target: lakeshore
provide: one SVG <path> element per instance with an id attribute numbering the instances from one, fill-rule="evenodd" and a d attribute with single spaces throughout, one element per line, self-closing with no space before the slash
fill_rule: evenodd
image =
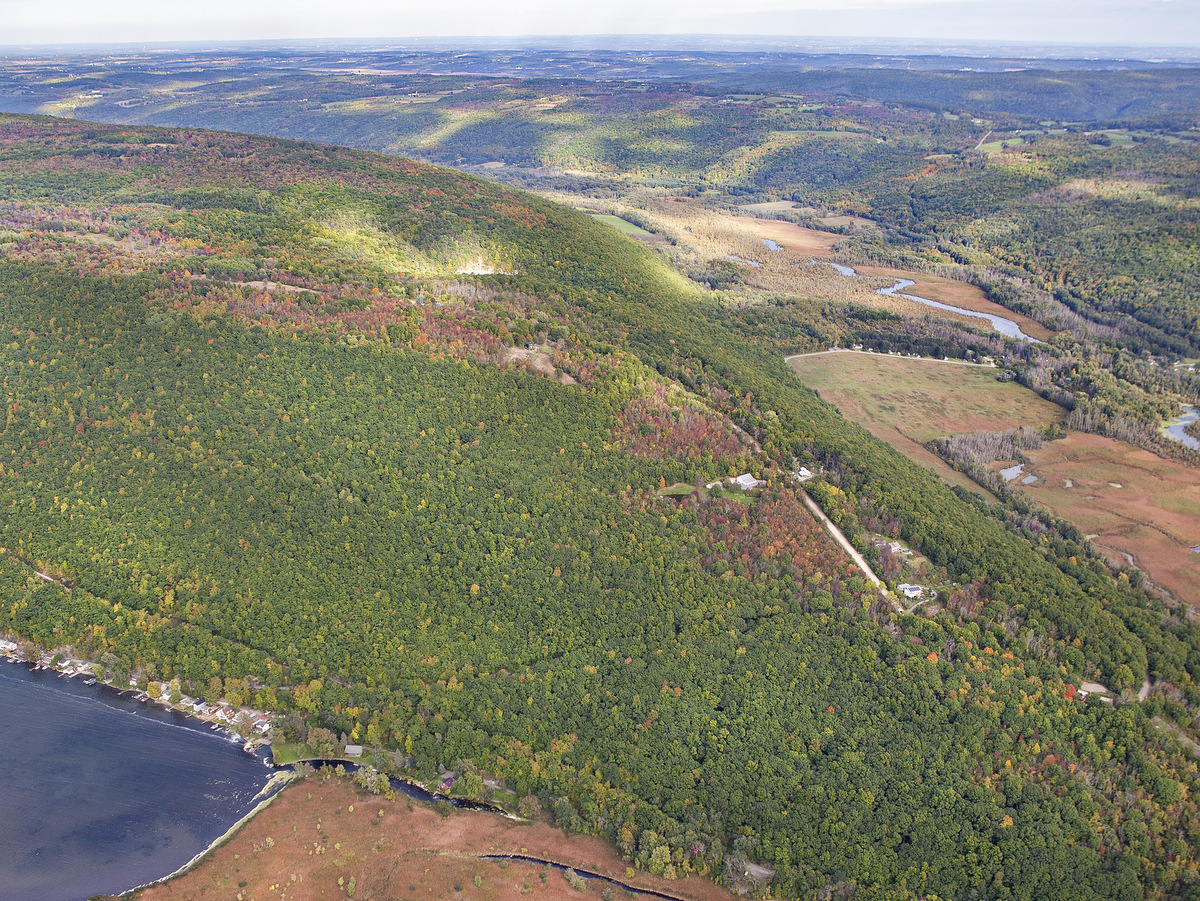
<path id="1" fill-rule="evenodd" d="M 132 679 L 126 688 L 97 674 L 95 665 L 89 661 L 54 652 L 43 653 L 35 660 L 30 660 L 18 643 L 0 637 L 0 657 L 10 663 L 27 665 L 34 671 L 50 671 L 62 676 L 81 679 L 85 685 L 102 685 L 121 695 L 171 711 L 208 725 L 212 730 L 222 732 L 232 740 L 243 739 L 245 752 L 252 753 L 271 744 L 266 737 L 272 725 L 271 716 L 265 712 L 231 705 L 221 702 L 208 703 L 181 693 L 177 701 L 171 701 L 167 684 L 158 682 L 158 696 L 141 687 Z M 248 737 L 237 730 L 239 724 L 252 734 Z M 35 574 L 49 581 L 57 581 L 41 573 Z"/>
<path id="2" fill-rule="evenodd" d="M 106 893 L 120 893 L 164 877 L 204 855 L 232 827 L 280 787 L 262 751 L 246 753 L 242 739 L 217 730 L 208 723 L 87 678 L 74 677 L 36 661 L 0 662 L 0 778 L 5 786 L 6 815 L 0 823 L 0 881 L 6 901 L 77 901 Z"/>
<path id="3" fill-rule="evenodd" d="M 365 793 L 348 779 L 314 777 L 293 782 L 266 808 L 186 874 L 135 893 L 135 901 L 195 901 L 269 897 L 296 899 L 346 897 L 353 876 L 356 898 L 474 897 L 505 901 L 574 897 L 600 899 L 607 888 L 624 897 L 677 899 L 681 901 L 730 901 L 734 894 L 697 874 L 672 880 L 630 867 L 612 844 L 598 837 L 566 833 L 543 814 L 531 821 L 520 821 L 471 810 L 435 807 L 399 797 L 392 801 Z M 576 873 L 583 888 L 572 888 L 566 869 Z"/>

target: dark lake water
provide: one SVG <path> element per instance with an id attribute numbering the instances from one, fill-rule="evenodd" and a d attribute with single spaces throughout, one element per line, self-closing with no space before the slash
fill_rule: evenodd
<path id="1" fill-rule="evenodd" d="M 174 872 L 223 834 L 256 804 L 273 771 L 228 738 L 193 719 L 124 697 L 110 689 L 0 660 L 0 900 L 5 901 L 79 901 L 101 893 L 118 893 Z"/>

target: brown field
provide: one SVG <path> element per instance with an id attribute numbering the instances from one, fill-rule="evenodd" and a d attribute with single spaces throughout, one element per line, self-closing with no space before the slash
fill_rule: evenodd
<path id="1" fill-rule="evenodd" d="M 1200 555 L 1189 550 L 1200 543 L 1200 475 L 1195 468 L 1167 460 L 1123 442 L 1096 435 L 1073 433 L 1063 440 L 1051 442 L 1029 455 L 1034 462 L 1026 471 L 1039 477 L 1039 482 L 1021 487 L 1035 500 L 1090 535 L 1098 536 L 1092 542 L 1120 563 L 1132 561 L 1156 583 L 1187 603 L 1200 606 Z"/>
<path id="2" fill-rule="evenodd" d="M 812 229 L 781 220 L 759 219 L 748 219 L 746 230 L 758 237 L 772 240 L 783 247 L 796 252 L 817 257 L 832 256 L 834 245 L 845 240 L 845 236 Z"/>
<path id="3" fill-rule="evenodd" d="M 1009 310 L 989 300 L 984 291 L 975 285 L 925 274 L 879 267 L 864 266 L 855 268 L 861 275 L 888 278 L 903 278 L 912 280 L 916 283 L 904 292 L 977 312 L 982 312 L 1004 317 L 1015 321 L 1026 334 L 1044 342 L 1056 334 L 1030 318 Z"/>
<path id="4" fill-rule="evenodd" d="M 599 899 L 604 885 L 591 879 L 582 893 L 568 887 L 563 873 L 529 862 L 481 860 L 485 854 L 521 853 L 611 876 L 639 888 L 653 889 L 687 901 L 732 901 L 733 896 L 710 881 L 696 876 L 670 881 L 640 871 L 626 879 L 626 864 L 611 845 L 596 837 L 569 835 L 547 823 L 516 822 L 491 813 L 452 810 L 445 819 L 431 806 L 399 796 L 394 802 L 363 793 L 348 780 L 311 778 L 286 787 L 273 802 L 187 874 L 135 894 L 137 901 L 216 899 L 223 901 L 313 901 L 346 898 L 350 877 L 355 879 L 354 898 L 363 901 L 452 898 L 479 901 L 516 901 L 520 899 Z M 631 897 L 615 887 L 617 897 Z"/>
<path id="5" fill-rule="evenodd" d="M 837 407 L 844 417 L 859 424 L 909 457 L 930 469 L 950 485 L 960 485 L 982 493 L 982 488 L 922 446 L 933 438 L 982 430 L 997 431 L 1022 425 L 1043 427 L 1066 420 L 1064 410 L 1014 382 L 996 382 L 994 368 L 842 351 L 820 354 L 789 358 L 789 363 L 804 383 Z"/>

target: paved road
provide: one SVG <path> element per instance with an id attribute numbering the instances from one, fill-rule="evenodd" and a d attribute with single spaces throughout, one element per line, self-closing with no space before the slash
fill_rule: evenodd
<path id="1" fill-rule="evenodd" d="M 841 531 L 827 516 L 810 496 L 804 491 L 800 491 L 802 498 L 808 508 L 826 528 L 838 543 L 865 574 L 880 590 L 881 595 L 886 597 L 888 593 L 885 585 L 874 573 L 860 553 L 856 550 Z"/>

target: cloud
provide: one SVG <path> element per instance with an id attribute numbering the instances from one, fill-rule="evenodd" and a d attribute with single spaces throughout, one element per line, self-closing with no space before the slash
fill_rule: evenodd
<path id="1" fill-rule="evenodd" d="M 1111 43 L 1200 44 L 1200 4 L 1165 0 L 873 0 L 697 0 L 614 0 L 600 5 L 529 0 L 522 2 L 463 0 L 442 4 L 413 0 L 207 0 L 201 4 L 173 0 L 0 0 L 0 44 L 30 43 L 337 38 L 399 38 L 432 35 L 611 34 L 659 33 L 883 36 L 1051 42 L 1101 41 Z"/>

